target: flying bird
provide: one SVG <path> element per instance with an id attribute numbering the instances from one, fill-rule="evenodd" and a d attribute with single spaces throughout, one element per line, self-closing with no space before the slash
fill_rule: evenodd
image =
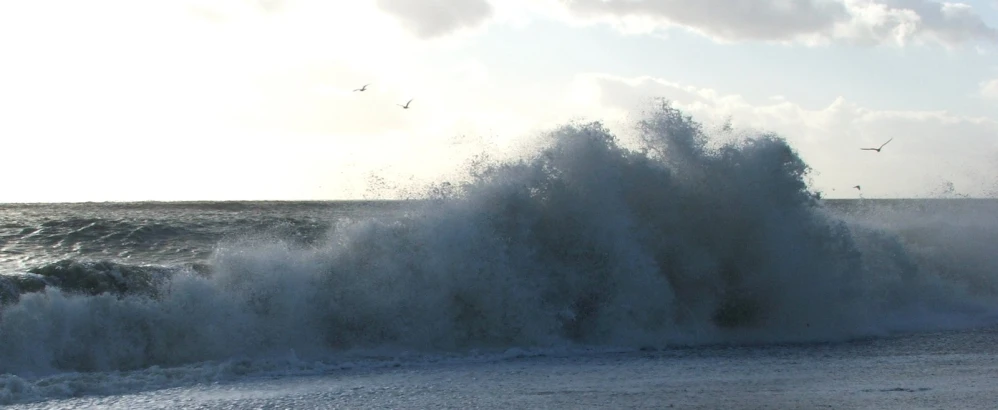
<path id="1" fill-rule="evenodd" d="M 862 150 L 868 150 L 875 151 L 879 153 L 883 147 L 893 140 L 893 138 L 890 139 L 879 147 L 877 148 L 859 148 Z"/>
<path id="2" fill-rule="evenodd" d="M 852 188 L 854 188 L 860 191 L 861 191 L 861 186 L 859 185 L 857 185 Z"/>
<path id="3" fill-rule="evenodd" d="M 359 91 L 361 92 L 366 91 L 366 90 L 369 84 L 366 84 L 360 88 L 352 90 L 356 92 Z"/>
<path id="4" fill-rule="evenodd" d="M 409 105 L 413 99 L 410 99 L 405 105 L 397 104 L 399 106 L 403 108 L 404 109 L 408 109 L 409 107 Z"/>

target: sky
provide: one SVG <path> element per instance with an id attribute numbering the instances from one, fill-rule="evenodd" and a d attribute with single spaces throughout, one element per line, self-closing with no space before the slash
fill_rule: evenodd
<path id="1" fill-rule="evenodd" d="M 524 152 L 545 132 L 572 120 L 600 120 L 626 140 L 634 121 L 660 97 L 709 125 L 729 117 L 736 129 L 779 133 L 812 168 L 812 186 L 828 197 L 856 198 L 859 183 L 864 197 L 998 196 L 998 0 L 688 0 L 118 0 L 0 0 L 0 143 L 5 174 L 0 202 L 359 199 L 385 196 L 382 188 L 457 178 L 470 157 L 484 151 L 500 156 Z M 880 154 L 858 148 L 878 146 L 893 137 Z M 408 111 L 396 106 L 413 99 Z"/>

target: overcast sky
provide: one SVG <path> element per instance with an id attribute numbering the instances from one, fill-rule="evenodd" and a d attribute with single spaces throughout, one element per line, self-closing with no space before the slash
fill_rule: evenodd
<path id="1" fill-rule="evenodd" d="M 6 176 L 0 202 L 55 201 L 280 199 L 342 199 L 368 197 L 381 180 L 390 185 L 450 178 L 476 151 L 516 152 L 545 130 L 573 119 L 602 120 L 625 136 L 629 123 L 657 97 L 666 97 L 697 118 L 707 122 L 731 116 L 735 126 L 781 133 L 814 169 L 814 187 L 833 197 L 856 197 L 852 186 L 861 183 L 865 197 L 902 197 L 962 194 L 980 196 L 998 191 L 998 0 L 967 0 L 943 3 L 930 0 L 223 0 L 0 0 L 0 132 Z M 895 138 L 880 154 L 858 149 L 877 145 Z M 413 98 L 409 111 L 397 107 Z M 351 91 L 370 82 L 364 93 Z"/>

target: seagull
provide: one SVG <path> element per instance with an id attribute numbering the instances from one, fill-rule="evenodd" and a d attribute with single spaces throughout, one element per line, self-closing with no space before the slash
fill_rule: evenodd
<path id="1" fill-rule="evenodd" d="M 879 147 L 877 148 L 861 148 L 861 150 L 868 150 L 880 152 L 882 148 L 890 142 L 891 142 L 893 138 L 890 139 Z"/>
<path id="2" fill-rule="evenodd" d="M 852 188 L 854 188 L 861 191 L 861 186 L 859 185 L 857 185 Z"/>
<path id="3" fill-rule="evenodd" d="M 409 107 L 409 105 L 413 99 L 410 99 L 405 105 L 397 104 L 399 106 L 403 108 L 404 109 L 408 109 Z"/>
<path id="4" fill-rule="evenodd" d="M 366 91 L 367 86 L 371 84 L 365 84 L 365 85 L 358 89 L 354 89 L 355 92 L 359 91 L 361 92 Z"/>

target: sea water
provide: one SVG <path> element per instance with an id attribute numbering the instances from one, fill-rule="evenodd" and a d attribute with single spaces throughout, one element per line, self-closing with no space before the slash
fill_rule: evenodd
<path id="1" fill-rule="evenodd" d="M 549 144 L 516 160 L 476 162 L 465 180 L 437 184 L 418 197 L 397 201 L 0 204 L 0 403 L 33 408 L 100 407 L 474 408 L 545 407 L 800 407 L 931 406 L 976 407 L 996 397 L 988 380 L 995 372 L 992 342 L 998 304 L 998 201 L 991 199 L 823 199 L 807 185 L 808 167 L 782 138 L 768 134 L 718 145 L 695 122 L 668 108 L 641 122 L 641 147 L 626 147 L 599 124 L 570 124 L 549 134 Z"/>

